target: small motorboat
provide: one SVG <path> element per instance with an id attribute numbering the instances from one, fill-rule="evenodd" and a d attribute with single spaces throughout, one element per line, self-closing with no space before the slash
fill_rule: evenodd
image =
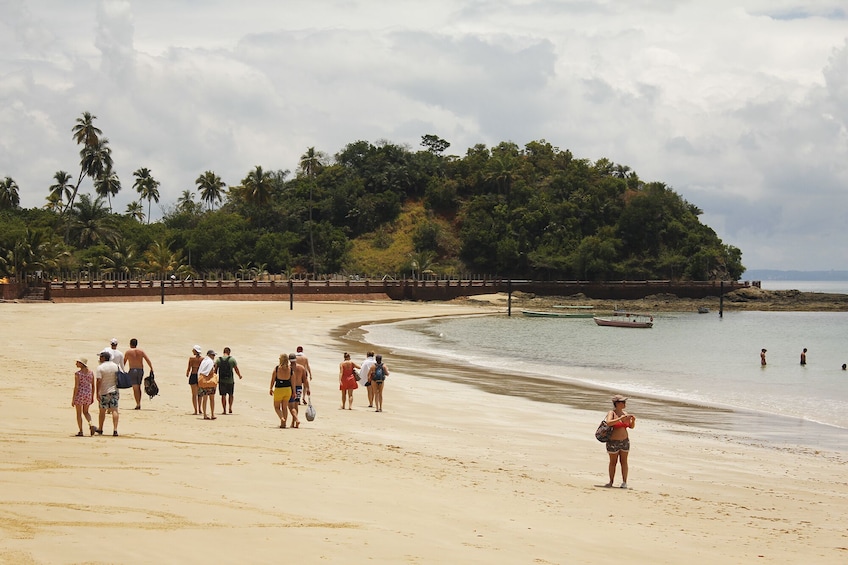
<path id="1" fill-rule="evenodd" d="M 705 314 L 710 313 L 710 309 L 708 307 L 704 306 L 700 306 L 697 310 L 699 314 Z"/>
<path id="2" fill-rule="evenodd" d="M 611 317 L 602 317 L 594 316 L 593 318 L 597 326 L 633 328 L 652 328 L 653 324 L 653 317 L 651 314 L 637 313 L 622 311 L 615 311 Z"/>

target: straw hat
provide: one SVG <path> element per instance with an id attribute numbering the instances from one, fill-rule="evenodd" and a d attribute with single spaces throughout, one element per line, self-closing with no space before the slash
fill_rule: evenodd
<path id="1" fill-rule="evenodd" d="M 87 358 L 81 356 L 76 358 L 76 362 L 81 363 L 82 365 L 87 367 Z"/>

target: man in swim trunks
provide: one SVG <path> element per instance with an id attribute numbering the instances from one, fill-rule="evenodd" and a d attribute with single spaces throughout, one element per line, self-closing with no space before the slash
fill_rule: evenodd
<path id="1" fill-rule="evenodd" d="M 139 341 L 135 338 L 130 339 L 130 349 L 125 352 L 124 357 L 124 364 L 128 364 L 129 368 L 128 372 L 131 378 L 133 392 L 136 403 L 135 410 L 140 410 L 142 394 L 141 387 L 144 375 L 144 362 L 146 362 L 151 373 L 153 372 L 151 361 L 145 352 L 137 347 Z"/>
<path id="2" fill-rule="evenodd" d="M 229 413 L 232 414 L 232 409 L 234 390 L 234 373 L 238 375 L 239 379 L 243 379 L 238 367 L 236 359 L 230 355 L 231 351 L 229 347 L 223 348 L 223 355 L 216 359 L 215 364 L 217 368 L 218 378 L 218 387 L 222 405 L 222 413 L 227 415 L 227 397 L 229 397 Z"/>
<path id="3" fill-rule="evenodd" d="M 308 358 L 305 356 L 303 346 L 297 346 L 296 359 L 297 364 L 303 367 L 306 371 L 307 378 L 310 380 L 312 379 L 312 374 L 311 369 Z M 306 405 L 307 403 L 304 395 L 301 400 L 302 404 Z"/>
<path id="4" fill-rule="evenodd" d="M 304 366 L 297 362 L 296 354 L 289 354 L 289 363 L 293 370 L 291 373 L 291 379 L 292 395 L 289 401 L 289 411 L 292 417 L 292 428 L 298 428 L 300 423 L 298 418 L 299 404 L 305 396 L 309 394 L 309 383 L 307 375 L 307 370 Z"/>

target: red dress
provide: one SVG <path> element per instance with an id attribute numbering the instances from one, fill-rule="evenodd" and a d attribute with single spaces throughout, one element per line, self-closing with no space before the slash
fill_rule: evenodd
<path id="1" fill-rule="evenodd" d="M 342 376 L 340 384 L 340 390 L 354 390 L 358 388 L 358 384 L 353 374 L 354 365 L 351 361 L 347 363 L 343 363 L 342 372 Z"/>

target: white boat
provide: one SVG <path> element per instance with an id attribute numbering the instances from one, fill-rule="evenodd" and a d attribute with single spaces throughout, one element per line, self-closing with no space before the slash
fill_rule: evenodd
<path id="1" fill-rule="evenodd" d="M 622 311 L 615 311 L 612 317 L 602 317 L 594 316 L 593 318 L 597 326 L 634 328 L 651 328 L 653 325 L 653 317 L 651 314 L 637 313 Z"/>

